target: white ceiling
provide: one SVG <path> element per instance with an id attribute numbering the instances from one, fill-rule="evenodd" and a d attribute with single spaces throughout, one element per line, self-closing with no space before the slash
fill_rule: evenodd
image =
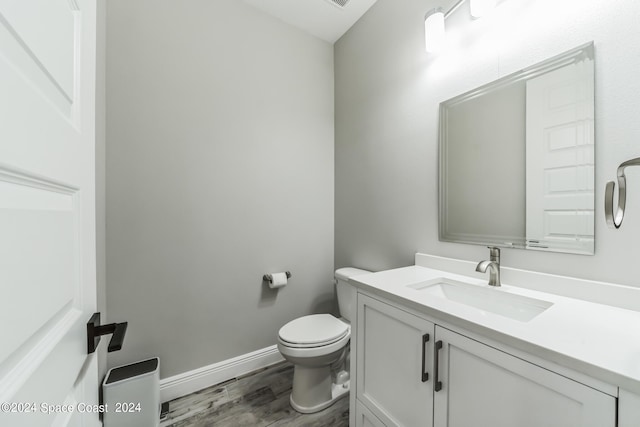
<path id="1" fill-rule="evenodd" d="M 336 6 L 332 0 L 243 0 L 247 3 L 283 21 L 331 43 L 336 41 L 378 0 L 349 0 L 344 7 Z"/>

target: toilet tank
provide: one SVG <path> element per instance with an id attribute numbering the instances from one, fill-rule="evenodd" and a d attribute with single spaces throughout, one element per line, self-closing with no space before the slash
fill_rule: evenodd
<path id="1" fill-rule="evenodd" d="M 371 273 L 370 271 L 349 267 L 341 268 L 335 271 L 336 287 L 340 316 L 350 322 L 355 314 L 355 309 L 354 305 L 355 301 L 355 288 L 348 283 L 348 279 L 359 275 Z"/>

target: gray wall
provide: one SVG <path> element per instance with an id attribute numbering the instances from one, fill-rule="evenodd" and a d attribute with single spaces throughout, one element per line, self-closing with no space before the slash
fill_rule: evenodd
<path id="1" fill-rule="evenodd" d="M 501 2 L 499 11 L 493 19 L 470 20 L 465 5 L 446 21 L 452 47 L 438 56 L 424 54 L 423 18 L 426 11 L 441 3 L 429 0 L 379 0 L 369 11 L 335 46 L 336 106 L 336 267 L 352 265 L 372 269 L 384 269 L 412 264 L 415 251 L 469 260 L 487 259 L 488 253 L 485 247 L 438 242 L 437 189 L 437 140 L 438 106 L 440 102 L 592 40 L 596 47 L 596 256 L 545 253 L 513 249 L 503 250 L 502 261 L 506 266 L 640 286 L 637 271 L 637 238 L 640 234 L 640 197 L 630 196 L 625 223 L 619 231 L 609 230 L 604 223 L 602 204 L 605 182 L 615 178 L 615 169 L 620 162 L 639 155 L 640 127 L 640 80 L 636 77 L 640 62 L 639 28 L 634 18 L 640 15 L 640 2 L 629 0 L 617 2 L 615 9 L 605 0 L 560 3 L 550 0 Z M 629 170 L 629 186 L 640 186 L 640 171 Z"/>
<path id="2" fill-rule="evenodd" d="M 336 130 L 335 245 L 336 267 L 349 266 L 377 270 L 413 264 L 415 251 L 433 249 L 438 239 L 437 216 L 437 106 L 428 104 L 430 87 L 425 80 L 426 55 L 424 51 L 424 12 L 440 4 L 435 0 L 380 0 L 334 45 Z"/>
<path id="3" fill-rule="evenodd" d="M 493 242 L 503 244 L 509 242 L 523 245 L 525 240 L 525 81 L 519 81 L 489 93 L 449 106 L 447 117 L 447 165 L 444 179 L 446 183 L 446 240 Z"/>
<path id="4" fill-rule="evenodd" d="M 110 321 L 130 321 L 124 349 L 108 357 L 111 366 L 159 355 L 163 378 L 276 344 L 277 331 L 285 322 L 302 315 L 333 310 L 334 151 L 333 46 L 273 19 L 238 0 L 135 0 L 109 0 L 107 31 L 107 299 Z M 262 283 L 263 273 L 290 270 L 294 276 L 287 287 L 273 292 Z"/>

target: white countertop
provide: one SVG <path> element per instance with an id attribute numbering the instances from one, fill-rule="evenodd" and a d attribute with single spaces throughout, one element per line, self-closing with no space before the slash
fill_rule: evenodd
<path id="1" fill-rule="evenodd" d="M 500 288 L 491 287 L 490 291 L 517 294 L 554 303 L 551 307 L 527 322 L 515 320 L 442 298 L 407 286 L 439 278 L 446 278 L 488 288 L 488 273 L 485 280 L 420 266 L 411 266 L 358 276 L 349 280 L 353 285 L 372 294 L 376 294 L 420 312 L 542 358 L 635 393 L 640 393 L 640 312 L 519 287 L 503 283 Z"/>

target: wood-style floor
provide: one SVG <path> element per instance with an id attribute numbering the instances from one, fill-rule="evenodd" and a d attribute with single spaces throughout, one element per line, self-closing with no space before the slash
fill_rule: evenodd
<path id="1" fill-rule="evenodd" d="M 289 403 L 293 374 L 293 366 L 286 361 L 258 371 L 208 388 L 169 402 L 169 417 L 161 423 L 160 427 L 222 427 L 251 426 L 262 427 L 271 426 L 348 427 L 349 409 L 349 397 L 344 397 L 325 410 L 314 414 L 301 414 L 292 409 Z"/>

